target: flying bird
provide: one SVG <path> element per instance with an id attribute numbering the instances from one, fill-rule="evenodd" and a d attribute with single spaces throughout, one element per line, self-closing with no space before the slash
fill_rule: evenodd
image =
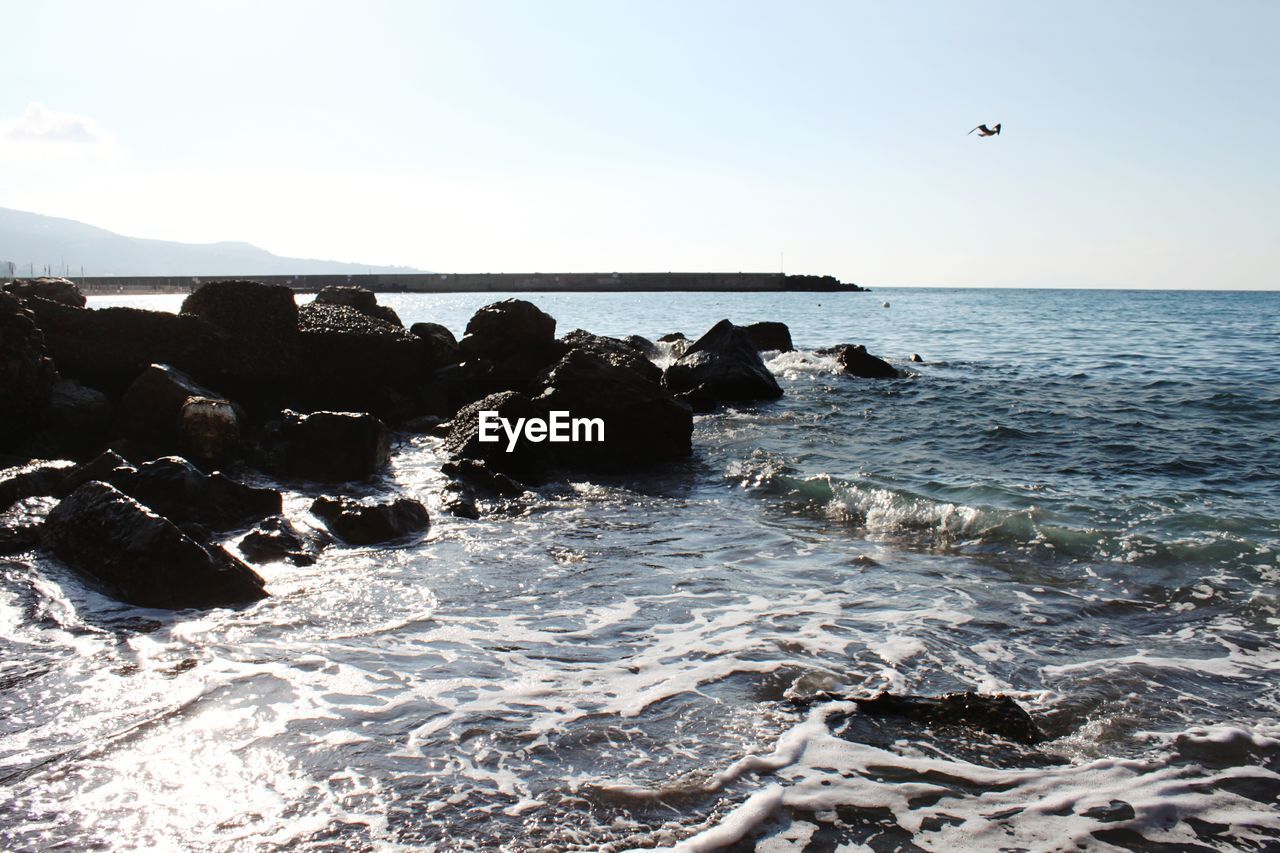
<path id="1" fill-rule="evenodd" d="M 1001 131 L 1001 123 L 996 123 L 994 128 L 990 128 L 985 124 L 979 125 L 967 133 L 971 134 L 975 131 L 979 131 L 980 137 L 988 137 L 994 135 L 1000 135 Z"/>

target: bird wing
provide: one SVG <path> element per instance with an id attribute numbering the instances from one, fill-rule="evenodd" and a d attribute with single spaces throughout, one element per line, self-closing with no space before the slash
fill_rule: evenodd
<path id="1" fill-rule="evenodd" d="M 971 135 L 974 131 L 978 130 L 984 126 L 980 125 L 970 130 L 967 135 Z"/>

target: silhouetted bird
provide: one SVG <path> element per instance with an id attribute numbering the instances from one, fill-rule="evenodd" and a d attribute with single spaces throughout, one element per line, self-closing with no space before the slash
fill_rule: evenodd
<path id="1" fill-rule="evenodd" d="M 979 132 L 981 137 L 986 137 L 994 135 L 1000 135 L 1001 131 L 1001 124 L 997 123 L 993 128 L 989 128 L 984 124 L 980 125 L 968 132 L 971 134 L 975 131 Z"/>

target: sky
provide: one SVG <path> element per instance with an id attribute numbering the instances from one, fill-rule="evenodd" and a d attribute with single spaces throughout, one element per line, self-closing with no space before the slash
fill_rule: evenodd
<path id="1" fill-rule="evenodd" d="M 454 272 L 651 271 L 776 271 L 821 274 L 870 285 L 1117 287 L 1280 289 L 1280 2 L 1216 2 L 818 2 L 557 0 L 418 2 L 84 2 L 0 0 L 0 206 L 75 219 L 128 235 L 190 242 L 247 241 L 279 254 Z M 986 140 L 967 130 L 998 121 L 1004 132 Z"/>

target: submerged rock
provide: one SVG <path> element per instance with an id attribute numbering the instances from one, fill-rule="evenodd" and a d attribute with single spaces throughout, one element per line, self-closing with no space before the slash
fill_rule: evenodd
<path id="1" fill-rule="evenodd" d="M 428 511 L 420 502 L 405 497 L 386 504 L 367 504 L 350 498 L 321 496 L 312 503 L 311 512 L 323 521 L 331 532 L 349 544 L 358 545 L 375 544 L 403 538 L 427 529 L 430 523 Z"/>
<path id="2" fill-rule="evenodd" d="M 78 488 L 51 510 L 43 528 L 42 543 L 64 563 L 102 583 L 116 598 L 138 606 L 177 609 L 237 605 L 265 598 L 264 582 L 253 570 L 219 546 L 202 544 L 183 533 L 177 526 L 105 482 L 91 481 Z"/>
<path id="3" fill-rule="evenodd" d="M 280 512 L 282 504 L 281 494 L 274 489 L 252 487 L 238 482 L 218 472 L 206 474 L 181 457 L 165 457 L 140 465 L 137 469 L 119 468 L 107 476 L 112 485 L 175 524 L 198 523 L 215 530 L 229 530 Z"/>
<path id="4" fill-rule="evenodd" d="M 792 352 L 794 349 L 789 329 L 784 323 L 767 321 L 755 323 L 742 327 L 758 351 Z"/>
<path id="5" fill-rule="evenodd" d="M 1033 745 L 1045 739 L 1030 715 L 1009 696 L 1002 694 L 983 694 L 972 692 L 960 692 L 947 694 L 939 698 L 915 696 L 901 696 L 886 692 L 869 699 L 853 698 L 864 713 L 871 715 L 901 717 L 933 725 L 956 725 L 974 728 L 1020 743 Z"/>
<path id="6" fill-rule="evenodd" d="M 485 495 L 501 497 L 518 497 L 524 493 L 524 487 L 517 481 L 507 475 L 491 470 L 482 460 L 460 458 L 445 462 L 441 467 L 441 471 L 458 485 Z"/>
<path id="7" fill-rule="evenodd" d="M 332 483 L 367 479 L 383 468 L 388 461 L 390 434 L 386 424 L 369 413 L 337 412 L 317 412 L 307 415 L 284 409 L 264 430 L 263 444 L 269 467 L 284 475 L 321 482 Z"/>
<path id="8" fill-rule="evenodd" d="M 332 540 L 327 534 L 317 530 L 302 531 L 282 516 L 277 515 L 263 520 L 240 541 L 239 549 L 248 561 L 258 564 L 286 561 L 298 566 L 313 565 L 319 554 Z"/>
<path id="9" fill-rule="evenodd" d="M 755 345 L 745 331 L 726 320 L 722 320 L 686 350 L 685 354 L 668 367 L 664 375 L 664 382 L 671 391 L 687 400 L 698 410 L 706 410 L 711 403 L 771 400 L 781 397 L 784 392 L 760 358 Z"/>
<path id="10" fill-rule="evenodd" d="M 819 350 L 820 353 L 835 355 L 838 363 L 845 373 L 862 378 L 879 379 L 884 378 L 899 378 L 900 374 L 894 367 L 878 357 L 869 354 L 863 345 L 842 344 L 836 347 Z"/>

